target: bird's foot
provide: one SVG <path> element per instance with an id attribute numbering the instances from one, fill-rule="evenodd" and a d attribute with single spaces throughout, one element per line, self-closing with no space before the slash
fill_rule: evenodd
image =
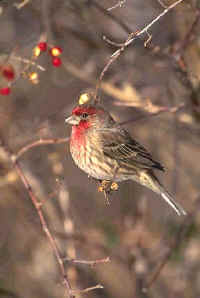
<path id="1" fill-rule="evenodd" d="M 109 193 L 113 191 L 117 191 L 119 188 L 118 184 L 115 182 L 114 182 L 107 180 L 98 181 L 100 182 L 99 188 L 98 186 L 98 191 L 100 192 L 107 191 L 105 192 Z"/>
<path id="2" fill-rule="evenodd" d="M 109 206 L 110 203 L 109 200 L 108 195 L 111 194 L 112 191 L 117 191 L 119 188 L 118 184 L 115 182 L 110 181 L 106 180 L 102 180 L 101 182 L 100 180 L 100 186 L 99 184 L 98 190 L 99 192 L 103 192 L 104 194 L 105 200 L 106 198 L 106 202 Z"/>

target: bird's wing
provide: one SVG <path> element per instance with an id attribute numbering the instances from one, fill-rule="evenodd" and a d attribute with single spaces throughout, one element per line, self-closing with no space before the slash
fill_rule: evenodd
<path id="1" fill-rule="evenodd" d="M 136 166 L 142 169 L 146 169 L 155 168 L 164 171 L 164 167 L 158 162 L 154 160 L 149 152 L 145 148 L 132 138 L 127 131 L 120 127 L 116 128 L 112 128 L 108 129 L 102 131 L 103 149 L 104 154 L 120 162 L 125 162 L 131 165 Z"/>

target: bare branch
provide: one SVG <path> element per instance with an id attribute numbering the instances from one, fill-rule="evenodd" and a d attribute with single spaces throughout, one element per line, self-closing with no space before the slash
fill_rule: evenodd
<path id="1" fill-rule="evenodd" d="M 53 144 L 59 144 L 64 143 L 69 141 L 69 138 L 52 138 L 50 139 L 40 139 L 36 141 L 29 144 L 28 144 L 20 149 L 16 154 L 15 157 L 16 155 L 16 160 L 17 160 L 26 152 L 35 147 L 46 145 Z"/>
<path id="2" fill-rule="evenodd" d="M 64 258 L 63 261 L 66 261 L 74 263 L 84 264 L 93 266 L 101 263 L 106 263 L 110 262 L 110 258 L 108 257 L 105 258 L 96 260 L 82 260 L 78 259 Z"/>
<path id="3" fill-rule="evenodd" d="M 159 3 L 163 8 L 167 8 L 167 7 L 163 2 L 162 0 L 157 0 Z"/>
<path id="4" fill-rule="evenodd" d="M 46 71 L 46 69 L 42 66 L 35 62 L 31 60 L 24 58 L 13 55 L 12 54 L 12 58 L 15 60 L 20 61 L 26 64 L 35 66 L 37 68 L 42 71 Z"/>
<path id="5" fill-rule="evenodd" d="M 146 110 L 149 114 L 150 115 L 142 116 L 142 120 L 153 116 L 156 116 L 164 112 L 175 113 L 175 112 L 180 110 L 186 105 L 182 104 L 179 104 L 181 105 L 173 107 L 159 106 L 154 104 L 149 100 L 145 101 L 140 99 L 136 93 L 136 91 L 133 97 L 133 94 L 131 94 L 131 103 L 129 100 L 124 94 L 124 91 L 120 89 L 108 82 L 104 81 L 100 83 L 100 79 L 98 82 L 95 80 L 86 76 L 84 70 L 82 70 L 69 62 L 65 61 L 64 60 L 63 65 L 68 72 L 87 83 L 92 84 L 94 87 L 96 83 L 96 93 L 99 87 L 102 90 L 107 94 L 113 97 L 119 101 L 114 102 L 117 105 L 122 105 L 122 100 L 123 102 L 123 106 L 127 105 L 128 106 L 135 107 Z M 122 124 L 126 124 L 133 121 L 137 121 L 138 120 L 134 118 L 129 120 L 125 122 Z M 104 71 L 106 71 L 112 61 L 109 61 L 109 62 L 104 69 Z M 104 74 L 105 73 L 100 74 L 103 76 Z M 134 92 L 133 88 L 132 93 Z"/>
<path id="6" fill-rule="evenodd" d="M 148 115 L 144 116 L 140 116 L 136 118 L 127 120 L 123 122 L 119 123 L 122 125 L 129 124 L 129 123 L 143 120 L 146 120 L 155 116 L 157 116 L 161 114 L 162 113 L 168 112 L 174 114 L 172 113 L 176 113 L 178 112 L 187 106 L 184 104 L 180 104 L 179 106 L 175 107 L 160 107 L 160 109 L 158 111 L 151 113 Z"/>
<path id="7" fill-rule="evenodd" d="M 24 0 L 20 3 L 14 3 L 14 5 L 17 9 L 21 9 L 22 8 L 30 2 L 32 0 Z"/>
<path id="8" fill-rule="evenodd" d="M 171 10 L 179 4 L 185 0 L 179 0 L 177 1 L 166 8 L 164 9 L 162 13 L 161 13 L 147 25 L 140 31 L 136 33 L 136 37 L 140 36 L 148 31 L 149 29 L 150 28 L 158 21 L 164 16 Z M 134 36 L 132 39 L 128 40 L 127 44 L 125 41 L 126 46 L 128 46 L 135 38 Z"/>
<path id="9" fill-rule="evenodd" d="M 113 20 L 124 29 L 125 32 L 130 33 L 131 31 L 131 30 L 127 25 L 114 15 L 109 12 L 109 9 L 104 9 L 101 5 L 100 6 L 98 2 L 93 1 L 92 4 L 93 5 L 103 13 L 109 17 Z"/>
<path id="10" fill-rule="evenodd" d="M 0 146 L 4 151 L 8 158 L 12 162 L 15 169 L 18 175 L 27 191 L 32 202 L 36 210 L 39 217 L 42 228 L 46 235 L 49 240 L 51 246 L 58 263 L 61 274 L 63 279 L 63 283 L 67 290 L 67 292 L 70 298 L 74 297 L 74 296 L 71 292 L 71 287 L 67 276 L 65 271 L 64 264 L 57 245 L 55 239 L 49 230 L 49 229 L 46 222 L 42 209 L 41 210 L 42 205 L 38 200 L 35 195 L 31 186 L 26 177 L 16 156 L 11 151 L 3 142 L 0 138 Z"/>
<path id="11" fill-rule="evenodd" d="M 121 7 L 119 8 L 123 7 L 121 6 L 125 4 L 126 0 L 121 0 L 113 6 L 107 9 L 107 11 L 110 11 L 117 8 L 117 7 Z"/>
<path id="12" fill-rule="evenodd" d="M 195 13 L 196 13 L 195 19 L 194 20 L 190 28 L 182 42 L 180 42 L 178 46 L 175 51 L 174 50 L 173 56 L 178 62 L 178 63 L 182 60 L 183 56 L 183 54 L 186 49 L 194 39 L 195 35 L 194 36 L 194 31 L 195 31 L 200 21 L 200 9 L 197 8 Z M 179 65 L 180 67 L 180 64 Z"/>
<path id="13" fill-rule="evenodd" d="M 111 56 L 109 60 L 103 69 L 100 75 L 99 79 L 99 83 L 97 84 L 96 93 L 96 98 L 98 97 L 97 94 L 100 87 L 99 87 L 103 78 L 105 73 L 111 65 L 121 54 L 125 49 L 127 47 L 137 38 L 145 33 L 147 33 L 150 28 L 163 17 L 171 10 L 179 4 L 185 0 L 178 0 L 166 8 L 155 18 L 148 24 L 142 29 L 135 32 L 130 33 L 127 39 L 118 50 L 114 52 Z"/>
<path id="14" fill-rule="evenodd" d="M 91 287 L 81 290 L 72 290 L 69 292 L 73 295 L 79 294 L 82 293 L 86 293 L 93 290 L 98 289 L 103 289 L 104 287 L 102 285 L 98 284 L 98 285 Z"/>

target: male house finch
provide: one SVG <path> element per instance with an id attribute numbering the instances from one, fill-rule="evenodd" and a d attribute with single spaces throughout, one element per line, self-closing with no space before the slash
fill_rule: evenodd
<path id="1" fill-rule="evenodd" d="M 128 132 L 115 122 L 108 112 L 101 107 L 95 104 L 86 104 L 80 105 L 74 108 L 70 117 L 64 121 L 72 125 L 72 131 L 70 141 L 70 149 L 72 157 L 77 166 L 90 176 L 96 179 L 120 182 L 127 180 L 133 180 L 145 186 L 161 196 L 176 212 L 179 215 L 186 215 L 185 211 L 179 204 L 175 202 L 171 195 L 165 190 L 154 173 L 154 170 L 159 170 L 164 171 L 163 165 L 153 159 L 150 153 L 130 136 Z"/>

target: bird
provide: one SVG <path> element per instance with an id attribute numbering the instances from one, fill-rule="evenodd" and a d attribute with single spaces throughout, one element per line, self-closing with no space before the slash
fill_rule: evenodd
<path id="1" fill-rule="evenodd" d="M 65 119 L 65 123 L 72 125 L 72 128 L 70 140 L 70 150 L 72 158 L 78 167 L 90 176 L 100 181 L 107 181 L 120 182 L 128 180 L 134 181 L 146 187 L 156 193 L 168 203 L 179 216 L 186 215 L 186 211 L 176 202 L 172 196 L 164 187 L 156 176 L 154 172 L 158 170 L 163 171 L 165 170 L 161 163 L 155 160 L 149 152 L 137 141 L 130 135 L 128 131 L 115 121 L 108 111 L 104 107 L 97 103 L 90 103 L 79 104 L 73 108 L 71 115 Z"/>

